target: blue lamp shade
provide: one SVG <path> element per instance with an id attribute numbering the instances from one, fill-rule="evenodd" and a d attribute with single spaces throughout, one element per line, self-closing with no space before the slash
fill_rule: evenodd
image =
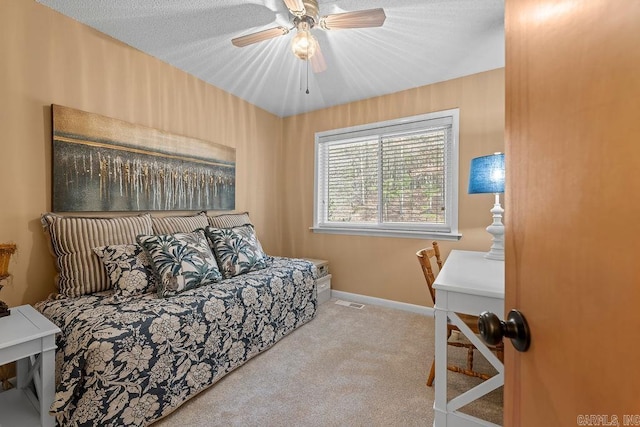
<path id="1" fill-rule="evenodd" d="M 496 154 L 486 156 L 478 157 L 471 160 L 468 194 L 487 193 L 504 193 L 505 172 L 504 153 L 494 153 Z"/>

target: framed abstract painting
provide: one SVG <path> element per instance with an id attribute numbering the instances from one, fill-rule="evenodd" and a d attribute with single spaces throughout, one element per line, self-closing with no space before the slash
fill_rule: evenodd
<path id="1" fill-rule="evenodd" d="M 53 128 L 53 190 L 52 198 L 53 212 L 69 212 L 203 210 L 233 210 L 235 206 L 235 149 L 211 142 L 185 137 L 103 116 L 52 104 Z"/>

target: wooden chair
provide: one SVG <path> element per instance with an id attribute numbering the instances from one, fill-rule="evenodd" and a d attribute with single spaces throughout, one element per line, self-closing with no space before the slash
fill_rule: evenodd
<path id="1" fill-rule="evenodd" d="M 432 265 L 433 258 L 438 266 L 438 272 L 442 269 L 443 263 L 440 254 L 438 243 L 434 241 L 430 247 L 419 250 L 416 254 L 426 281 L 428 289 L 435 306 L 435 292 L 433 288 L 433 284 L 435 280 L 435 276 Z M 465 339 L 461 340 L 449 340 L 454 330 L 460 332 L 458 327 L 449 322 L 447 330 L 448 345 L 455 347 L 462 347 L 467 349 L 467 362 L 466 367 L 461 367 L 454 365 L 447 365 L 448 370 L 479 378 L 486 380 L 492 376 L 474 371 L 473 367 L 474 351 L 476 348 L 473 344 Z M 478 316 L 458 314 L 461 319 L 474 333 L 478 334 Z M 432 386 L 435 375 L 435 359 L 432 363 L 427 381 L 427 386 Z M 494 349 L 499 360 L 503 361 L 503 345 L 501 341 Z"/>

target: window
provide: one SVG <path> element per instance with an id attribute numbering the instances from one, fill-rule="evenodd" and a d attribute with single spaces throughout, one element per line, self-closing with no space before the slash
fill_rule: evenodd
<path id="1" fill-rule="evenodd" d="M 314 232 L 318 232 L 446 239 L 460 239 L 457 227 L 458 150 L 457 146 L 459 111 L 455 109 L 396 120 L 318 133 L 315 138 L 316 150 Z"/>

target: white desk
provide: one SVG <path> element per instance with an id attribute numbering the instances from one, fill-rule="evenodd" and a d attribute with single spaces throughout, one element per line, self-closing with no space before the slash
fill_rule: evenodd
<path id="1" fill-rule="evenodd" d="M 17 387 L 0 393 L 0 426 L 4 427 L 17 426 L 55 426 L 55 418 L 49 415 L 49 408 L 53 401 L 55 384 L 55 334 L 61 332 L 59 328 L 31 306 L 25 305 L 17 307 L 13 307 L 9 316 L 0 318 L 0 365 L 16 361 L 17 381 Z"/>
<path id="2" fill-rule="evenodd" d="M 497 425 L 462 413 L 457 410 L 504 384 L 504 366 L 495 355 L 466 325 L 455 313 L 478 315 L 487 309 L 502 318 L 504 313 L 504 262 L 484 258 L 485 252 L 452 250 L 433 284 L 436 293 L 435 316 L 435 382 L 434 427 L 446 427 L 496 426 Z M 498 373 L 488 380 L 447 402 L 447 317 L 469 339 L 496 369 Z"/>

